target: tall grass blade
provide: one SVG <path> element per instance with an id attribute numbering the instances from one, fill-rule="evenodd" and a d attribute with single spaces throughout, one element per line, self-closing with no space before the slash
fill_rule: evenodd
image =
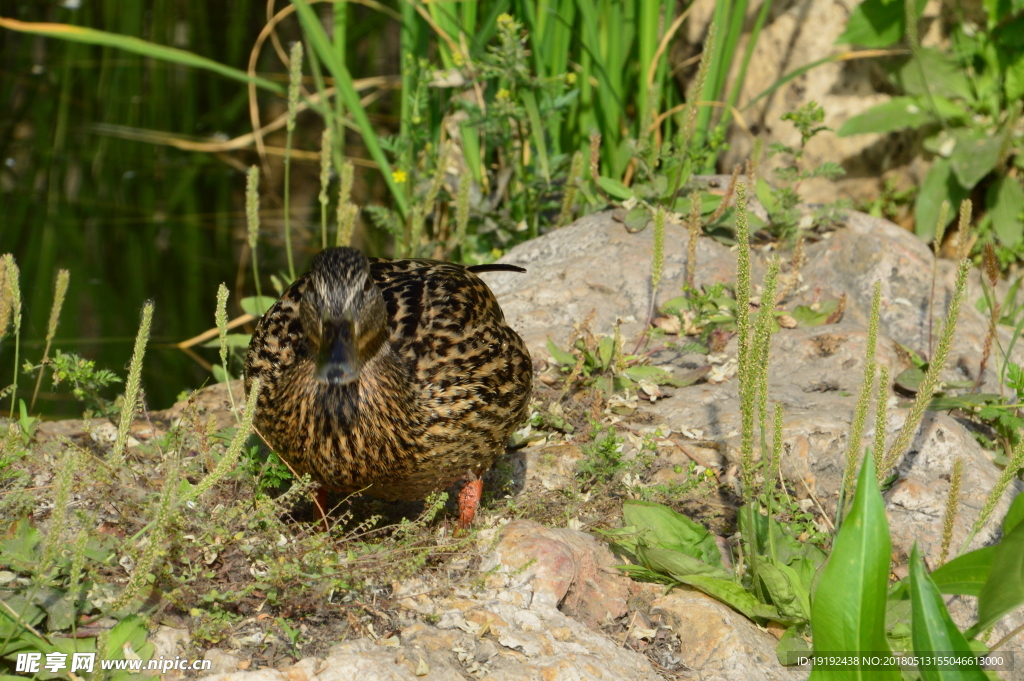
<path id="1" fill-rule="evenodd" d="M 187 66 L 209 70 L 232 79 L 247 83 L 252 83 L 259 87 L 283 95 L 284 89 L 279 85 L 261 77 L 251 77 L 245 72 L 182 49 L 164 46 L 134 37 L 69 24 L 24 22 L 9 18 L 0 17 L 0 26 L 15 31 L 57 39 L 120 49 L 147 57 Z"/>
<path id="2" fill-rule="evenodd" d="M 295 6 L 305 33 L 318 57 L 334 78 L 337 87 L 346 108 L 355 121 L 370 155 L 377 164 L 403 218 L 408 216 L 408 201 L 392 174 L 392 168 L 380 145 L 378 137 L 362 105 L 358 94 L 353 85 L 351 76 L 346 66 L 342 63 L 329 40 L 318 17 L 307 0 L 292 0 Z"/>

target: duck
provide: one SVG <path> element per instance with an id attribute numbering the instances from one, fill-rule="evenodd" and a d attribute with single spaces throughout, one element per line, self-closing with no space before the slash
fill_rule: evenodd
<path id="1" fill-rule="evenodd" d="M 297 475 L 307 474 L 319 484 L 318 503 L 322 513 L 327 492 L 362 492 L 386 500 L 419 500 L 464 481 L 458 497 L 460 528 L 471 525 L 482 494 L 482 476 L 505 450 L 510 437 L 527 419 L 532 387 L 532 361 L 523 339 L 508 325 L 496 297 L 478 274 L 496 271 L 526 272 L 515 265 L 493 264 L 469 266 L 435 260 L 370 258 L 354 247 L 323 249 L 313 259 L 309 271 L 296 279 L 258 322 L 248 348 L 244 369 L 247 393 L 260 381 L 253 427 Z"/>

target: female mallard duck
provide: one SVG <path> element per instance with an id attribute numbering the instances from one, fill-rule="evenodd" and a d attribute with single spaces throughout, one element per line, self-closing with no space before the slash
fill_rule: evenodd
<path id="1" fill-rule="evenodd" d="M 469 480 L 459 497 L 460 525 L 471 521 L 483 487 L 480 477 L 503 451 L 510 435 L 526 418 L 531 391 L 532 368 L 529 354 L 520 336 L 507 325 L 496 298 L 475 272 L 523 269 L 506 265 L 465 266 L 432 260 L 372 260 L 353 248 L 329 248 L 315 256 L 310 271 L 296 280 L 259 322 L 249 346 L 245 370 L 247 390 L 257 377 L 261 384 L 254 424 L 263 437 L 299 474 L 308 473 L 325 488 L 343 492 L 365 491 L 380 498 L 418 500 L 465 477 Z"/>

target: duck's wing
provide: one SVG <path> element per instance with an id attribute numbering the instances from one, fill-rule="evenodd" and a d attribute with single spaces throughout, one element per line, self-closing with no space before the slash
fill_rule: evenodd
<path id="1" fill-rule="evenodd" d="M 486 357 L 519 340 L 505 323 L 503 313 L 492 292 L 473 270 L 457 264 L 430 260 L 409 259 L 388 261 L 382 260 L 371 261 L 371 276 L 382 292 L 388 312 L 391 344 L 395 351 L 417 367 L 417 372 L 428 371 L 431 363 L 474 365 L 486 361 Z"/>

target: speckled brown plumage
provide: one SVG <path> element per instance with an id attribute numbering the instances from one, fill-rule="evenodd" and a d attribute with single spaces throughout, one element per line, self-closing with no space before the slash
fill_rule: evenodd
<path id="1" fill-rule="evenodd" d="M 251 341 L 246 362 L 246 387 L 259 377 L 262 386 L 254 422 L 261 435 L 300 473 L 308 473 L 327 488 L 345 492 L 361 490 L 385 499 L 421 499 L 467 475 L 481 475 L 504 450 L 508 437 L 526 418 L 532 378 L 530 357 L 522 339 L 505 323 L 503 313 L 487 285 L 470 269 L 456 264 L 427 260 L 370 260 L 353 248 L 333 248 L 316 255 L 310 272 L 298 278 L 260 321 Z"/>

